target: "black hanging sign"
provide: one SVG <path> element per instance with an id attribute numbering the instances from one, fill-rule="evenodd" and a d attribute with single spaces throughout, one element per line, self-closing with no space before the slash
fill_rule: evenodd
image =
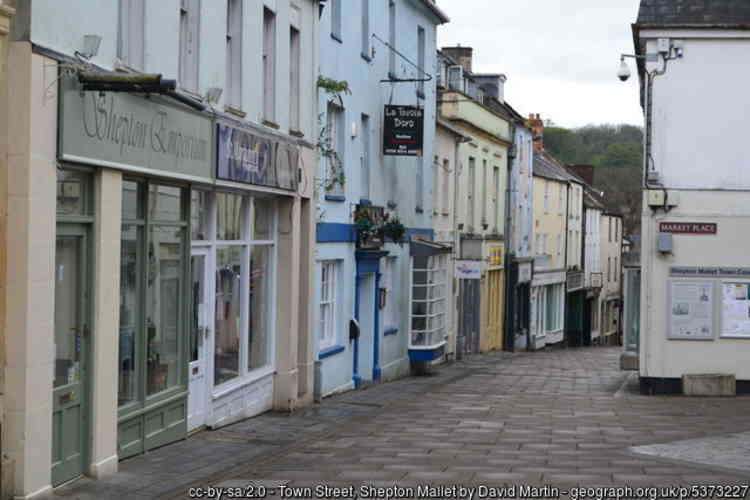
<path id="1" fill-rule="evenodd" d="M 385 105 L 383 147 L 383 154 L 387 156 L 412 156 L 419 157 L 423 155 L 424 109 L 415 106 Z"/>

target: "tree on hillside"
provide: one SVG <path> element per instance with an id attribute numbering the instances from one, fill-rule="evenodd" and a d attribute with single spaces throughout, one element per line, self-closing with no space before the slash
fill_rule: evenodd
<path id="1" fill-rule="evenodd" d="M 609 209 L 623 214 L 623 223 L 626 235 L 640 234 L 640 225 L 642 173 L 642 131 L 640 127 L 629 125 L 591 125 L 576 129 L 568 129 L 560 127 L 551 127 L 544 129 L 544 148 L 562 162 L 570 164 L 590 164 L 595 166 L 594 175 L 594 188 L 603 192 Z"/>

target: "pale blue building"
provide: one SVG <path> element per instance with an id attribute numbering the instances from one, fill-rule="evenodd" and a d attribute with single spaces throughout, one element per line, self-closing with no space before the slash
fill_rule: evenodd
<path id="1" fill-rule="evenodd" d="M 440 256 L 447 249 L 419 241 L 432 241 L 432 197 L 436 111 L 436 27 L 449 20 L 432 0 L 327 0 L 320 22 L 320 77 L 347 82 L 350 92 L 337 97 L 319 87 L 320 141 L 325 145 L 315 183 L 318 195 L 315 294 L 318 394 L 323 396 L 357 387 L 363 383 L 396 378 L 409 373 L 411 361 L 431 361 L 442 356 L 445 342 L 445 313 L 451 301 L 445 295 L 448 261 Z M 383 154 L 385 105 L 420 107 L 424 118 L 422 155 L 388 156 Z M 401 243 L 358 241 L 355 219 L 366 212 L 376 221 L 382 216 L 398 217 L 407 230 Z M 359 325 L 359 338 L 349 333 L 357 330 L 352 321 Z"/>

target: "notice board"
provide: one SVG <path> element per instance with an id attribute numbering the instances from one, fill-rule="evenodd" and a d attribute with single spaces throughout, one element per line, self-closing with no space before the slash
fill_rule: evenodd
<path id="1" fill-rule="evenodd" d="M 721 337 L 730 338 L 750 338 L 750 282 L 721 282 L 722 293 L 721 297 L 722 301 L 721 322 Z"/>
<path id="2" fill-rule="evenodd" d="M 670 280 L 668 290 L 668 338 L 676 340 L 713 340 L 714 336 L 713 326 L 714 310 L 714 283 L 710 281 L 694 281 Z"/>

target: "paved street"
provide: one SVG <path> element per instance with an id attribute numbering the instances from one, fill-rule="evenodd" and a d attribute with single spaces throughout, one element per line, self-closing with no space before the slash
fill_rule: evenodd
<path id="1" fill-rule="evenodd" d="M 239 484 L 254 480 L 261 484 L 356 486 L 369 482 L 381 486 L 406 486 L 432 483 L 448 485 L 555 485 L 564 490 L 572 486 L 658 486 L 710 484 L 749 484 L 750 473 L 740 461 L 735 469 L 635 454 L 628 448 L 750 431 L 750 397 L 728 399 L 638 396 L 636 378 L 618 370 L 619 348 L 589 348 L 512 355 L 502 353 L 479 356 L 439 368 L 435 376 L 411 378 L 329 398 L 323 404 L 290 415 L 268 414 L 214 432 L 202 432 L 182 442 L 121 463 L 121 473 L 106 481 L 83 480 L 56 491 L 53 498 L 188 498 L 189 487 Z M 693 453 L 690 460 L 700 460 L 702 455 Z"/>

